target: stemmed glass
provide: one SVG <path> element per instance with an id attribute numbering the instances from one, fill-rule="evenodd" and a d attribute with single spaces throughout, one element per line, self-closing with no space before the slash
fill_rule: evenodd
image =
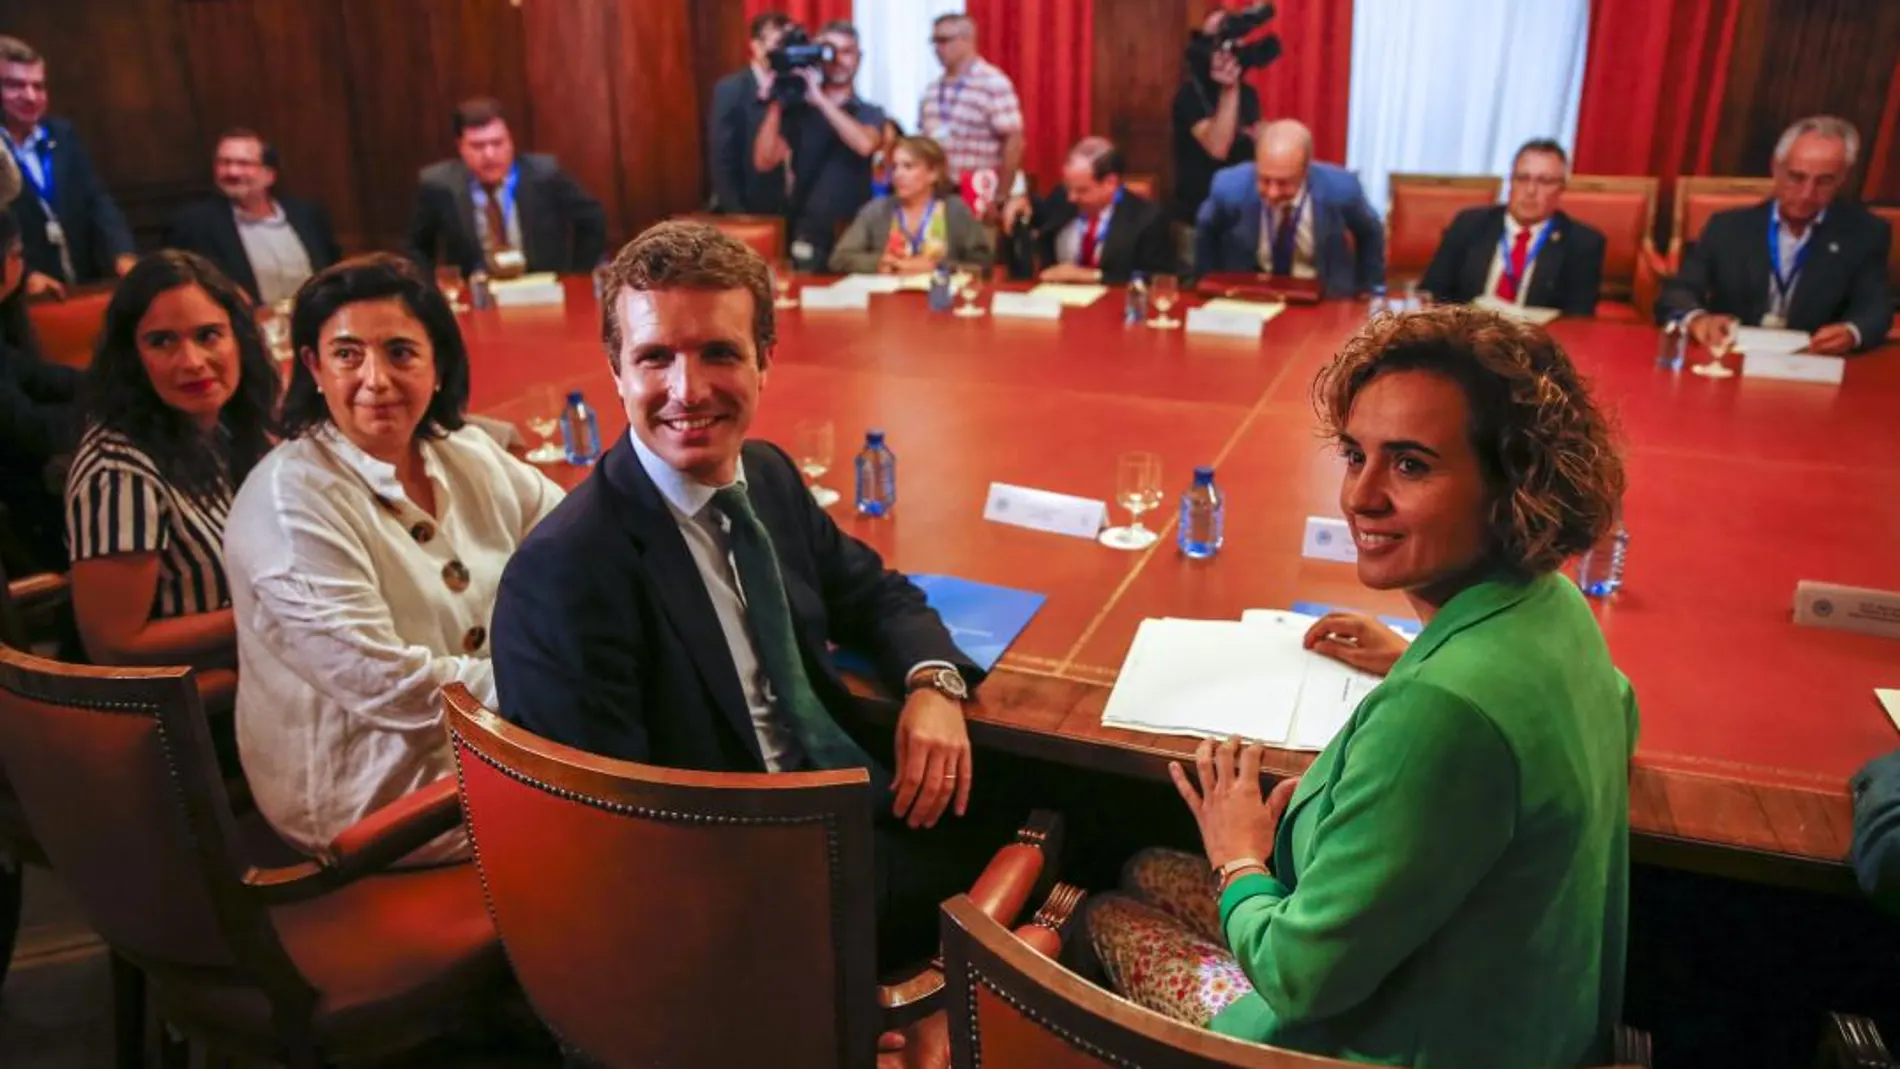
<path id="1" fill-rule="evenodd" d="M 799 307 L 798 301 L 791 296 L 794 271 L 794 263 L 789 260 L 781 260 L 775 266 L 772 273 L 775 296 L 774 307 L 781 310 Z"/>
<path id="2" fill-rule="evenodd" d="M 1690 370 L 1699 375 L 1720 379 L 1733 377 L 1736 373 L 1723 362 L 1735 345 L 1737 334 L 1737 325 L 1734 319 L 1721 316 L 1712 323 L 1713 331 L 1709 344 L 1710 360 L 1695 366 Z"/>
<path id="3" fill-rule="evenodd" d="M 465 281 L 463 273 L 459 266 L 449 265 L 439 265 L 435 271 L 435 278 L 438 288 L 453 311 L 459 314 L 469 310 L 463 299 L 465 291 Z"/>
<path id="4" fill-rule="evenodd" d="M 1150 286 L 1150 300 L 1158 315 L 1147 323 L 1149 327 L 1157 329 L 1175 329 L 1182 325 L 1180 321 L 1170 317 L 1169 312 L 1178 303 L 1179 293 L 1177 277 L 1170 275 L 1157 275 L 1152 280 Z"/>
<path id="5" fill-rule="evenodd" d="M 827 508 L 839 501 L 841 496 L 839 492 L 822 486 L 817 481 L 831 468 L 834 452 L 834 429 L 830 420 L 809 419 L 800 421 L 795 425 L 793 454 L 800 471 L 810 481 L 813 500 L 822 508 Z"/>
<path id="6" fill-rule="evenodd" d="M 544 387 L 534 392 L 533 399 L 534 409 L 525 421 L 529 430 L 541 439 L 540 443 L 525 455 L 529 462 L 539 464 L 555 464 L 566 460 L 565 450 L 552 440 L 559 427 L 559 415 L 562 407 L 558 391 L 551 387 Z"/>
<path id="7" fill-rule="evenodd" d="M 987 313 L 979 304 L 983 287 L 983 277 L 979 268 L 972 266 L 962 268 L 952 279 L 959 301 L 954 313 L 957 317 L 972 318 L 981 317 Z"/>
<path id="8" fill-rule="evenodd" d="M 280 364 L 289 362 L 293 355 L 290 342 L 290 318 L 293 302 L 285 298 L 268 307 L 259 309 L 257 317 L 266 346 L 273 359 Z"/>
<path id="9" fill-rule="evenodd" d="M 1162 499 L 1161 464 L 1159 456 L 1151 452 L 1135 451 L 1122 454 L 1117 461 L 1115 492 L 1115 500 L 1130 513 L 1130 523 L 1125 526 L 1108 528 L 1101 533 L 1098 539 L 1103 545 L 1122 550 L 1141 550 L 1153 544 L 1158 540 L 1158 534 L 1142 525 L 1140 518 L 1143 513 L 1158 507 Z"/>

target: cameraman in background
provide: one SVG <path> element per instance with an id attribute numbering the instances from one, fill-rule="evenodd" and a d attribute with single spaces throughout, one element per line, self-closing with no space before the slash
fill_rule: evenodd
<path id="1" fill-rule="evenodd" d="M 749 65 L 722 78 L 714 88 L 707 133 L 708 169 L 713 187 L 712 210 L 723 213 L 782 215 L 788 208 L 788 177 L 783 169 L 762 173 L 751 166 L 752 146 L 766 110 L 775 77 L 768 58 L 793 22 L 785 15 L 776 11 L 759 14 L 750 20 Z"/>
<path id="2" fill-rule="evenodd" d="M 1215 11 L 1192 37 L 1185 56 L 1183 80 L 1173 103 L 1174 182 L 1173 219 L 1192 225 L 1199 207 L 1209 192 L 1213 174 L 1223 167 L 1252 161 L 1262 113 L 1257 91 L 1243 82 L 1243 57 L 1260 67 L 1271 60 L 1261 45 L 1232 48 L 1236 33 L 1243 38 L 1264 23 L 1272 8 L 1259 5 L 1242 12 Z M 1277 54 L 1277 43 L 1270 51 Z"/>
<path id="3" fill-rule="evenodd" d="M 823 270 L 841 224 L 848 223 L 871 197 L 873 157 L 880 145 L 887 119 L 882 109 L 857 97 L 853 85 L 861 54 L 858 32 L 850 22 L 837 19 L 823 26 L 816 42 L 808 42 L 800 28 L 790 28 L 770 58 L 777 80 L 752 147 L 752 167 L 761 174 L 790 165 L 788 219 L 791 258 L 798 271 Z"/>

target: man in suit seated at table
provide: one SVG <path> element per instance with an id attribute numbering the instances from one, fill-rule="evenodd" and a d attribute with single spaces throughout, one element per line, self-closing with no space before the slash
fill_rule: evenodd
<path id="1" fill-rule="evenodd" d="M 505 279 L 527 272 L 586 272 L 597 266 L 605 246 L 605 213 L 600 203 L 563 170 L 553 156 L 537 154 L 518 156 L 501 105 L 493 98 L 474 98 L 459 105 L 451 116 L 459 158 L 441 161 L 422 169 L 410 237 L 411 254 L 427 269 L 439 258 L 469 274 L 481 270 Z"/>
<path id="2" fill-rule="evenodd" d="M 1027 197 L 1012 200 L 1006 210 L 1007 224 L 1012 233 L 1026 224 L 1033 235 L 1042 280 L 1049 282 L 1125 284 L 1133 273 L 1166 274 L 1174 272 L 1173 241 L 1169 221 L 1158 205 L 1123 186 L 1124 161 L 1120 150 L 1105 137 L 1086 137 L 1073 147 L 1064 164 L 1061 184 L 1033 208 Z"/>
<path id="3" fill-rule="evenodd" d="M 1257 141 L 1255 161 L 1217 171 L 1208 196 L 1198 211 L 1195 233 L 1196 273 L 1255 272 L 1316 282 L 1325 298 L 1353 297 L 1385 285 L 1384 234 L 1382 220 L 1367 200 L 1356 176 L 1342 167 L 1313 161 L 1313 135 L 1296 120 L 1278 120 L 1264 127 Z"/>
<path id="4" fill-rule="evenodd" d="M 678 221 L 656 225 L 630 243 L 604 272 L 603 342 L 631 430 L 602 457 L 597 470 L 528 536 L 503 573 L 492 627 L 499 706 L 509 719 L 546 738 L 614 758 L 694 770 L 747 772 L 868 767 L 876 795 L 880 952 L 897 960 L 933 945 L 935 903 L 965 887 L 1006 832 L 965 813 L 974 781 L 963 705 L 982 673 L 961 653 L 919 589 L 818 508 L 791 458 L 774 444 L 745 440 L 772 363 L 775 329 L 768 266 L 745 245 L 704 224 Z M 892 749 L 865 730 L 826 644 L 833 641 L 868 653 L 886 687 L 905 695 Z"/>
<path id="5" fill-rule="evenodd" d="M 1848 199 L 1838 199 L 1859 152 L 1860 137 L 1851 123 L 1829 115 L 1800 119 L 1783 133 L 1772 156 L 1773 196 L 1761 204 L 1711 215 L 1699 239 L 1687 246 L 1679 273 L 1666 282 L 1655 311 L 1659 321 L 1682 315 L 1692 338 L 1706 346 L 1724 325 L 1735 323 L 1808 332 L 1808 353 L 1838 355 L 1882 344 L 1893 320 L 1893 301 L 1886 270 L 1892 235 L 1890 224 Z"/>
<path id="6" fill-rule="evenodd" d="M 233 128 L 220 137 L 214 156 L 214 180 L 219 193 L 183 208 L 168 227 L 164 245 L 201 254 L 266 308 L 293 297 L 305 279 L 341 259 L 341 251 L 326 212 L 318 204 L 275 192 L 279 160 L 274 146 L 249 129 Z"/>
<path id="7" fill-rule="evenodd" d="M 1602 233 L 1559 210 L 1568 171 L 1567 154 L 1554 140 L 1531 140 L 1520 149 L 1514 161 L 1508 204 L 1460 211 L 1446 230 L 1419 286 L 1437 300 L 1464 303 L 1484 296 L 1507 304 L 1558 309 L 1567 315 L 1593 316 L 1597 303 L 1606 244 Z"/>

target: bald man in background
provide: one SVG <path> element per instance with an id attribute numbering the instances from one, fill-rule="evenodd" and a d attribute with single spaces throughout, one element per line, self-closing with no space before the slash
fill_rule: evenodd
<path id="1" fill-rule="evenodd" d="M 1381 218 L 1368 202 L 1357 177 L 1340 166 L 1314 161 L 1312 133 L 1296 120 L 1279 120 L 1265 125 L 1257 142 L 1254 161 L 1219 170 L 1197 215 L 1195 234 L 1196 274 L 1250 272 L 1317 282 L 1324 298 L 1348 298 L 1385 286 L 1384 230 Z"/>

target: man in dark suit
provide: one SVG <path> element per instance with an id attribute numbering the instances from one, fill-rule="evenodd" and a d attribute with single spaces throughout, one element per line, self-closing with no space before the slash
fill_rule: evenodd
<path id="1" fill-rule="evenodd" d="M 221 195 L 205 198 L 182 209 L 168 228 L 165 245 L 202 254 L 266 308 L 292 298 L 305 279 L 341 259 L 341 251 L 327 213 L 317 204 L 274 192 L 278 171 L 277 149 L 252 130 L 234 127 L 219 139 L 214 160 L 214 181 Z"/>
<path id="2" fill-rule="evenodd" d="M 501 279 L 528 272 L 582 272 L 594 270 L 605 248 L 606 217 L 601 204 L 561 168 L 553 156 L 533 154 L 518 157 L 499 101 L 478 97 L 459 104 L 451 117 L 460 158 L 441 161 L 422 169 L 410 237 L 411 255 L 430 270 L 439 258 L 471 274 L 479 270 Z"/>
<path id="3" fill-rule="evenodd" d="M 784 215 L 791 207 L 787 172 L 784 159 L 763 170 L 754 166 L 755 144 L 767 114 L 770 89 L 775 77 L 767 58 L 794 22 L 781 12 L 767 11 L 750 20 L 749 65 L 720 79 L 715 85 L 707 129 L 708 168 L 713 188 L 712 210 L 730 214 Z"/>
<path id="4" fill-rule="evenodd" d="M 1419 286 L 1439 301 L 1468 302 L 1483 296 L 1512 305 L 1556 308 L 1569 315 L 1594 316 L 1606 244 L 1602 233 L 1558 210 L 1568 175 L 1567 154 L 1554 140 L 1532 140 L 1520 149 L 1514 161 L 1508 205 L 1461 211 L 1447 228 Z"/>
<path id="5" fill-rule="evenodd" d="M 1106 138 L 1088 137 L 1077 143 L 1065 161 L 1060 186 L 1032 210 L 1027 198 L 1014 199 L 1006 210 L 1011 231 L 1027 224 L 1034 236 L 1042 281 L 1125 284 L 1133 273 L 1170 274 L 1174 272 L 1174 247 L 1169 219 L 1155 203 L 1123 187 L 1124 160 L 1120 151 Z"/>
<path id="6" fill-rule="evenodd" d="M 527 537 L 503 573 L 493 620 L 494 660 L 501 713 L 539 735 L 607 756 L 687 769 L 754 772 L 865 767 L 880 798 L 877 840 L 880 917 L 911 926 L 908 940 L 885 930 L 895 947 L 920 939 L 927 948 L 935 903 L 973 875 L 1000 838 L 979 822 L 939 819 L 966 813 L 973 780 L 963 704 L 982 673 L 961 653 L 919 589 L 831 520 L 814 502 L 792 459 L 774 445 L 744 440 L 769 368 L 774 335 L 769 269 L 754 251 L 706 224 L 678 221 L 656 225 L 629 244 L 606 271 L 603 340 L 631 428 L 580 486 Z M 866 652 L 891 690 L 906 694 L 891 750 L 865 730 L 826 645 L 830 640 Z"/>
<path id="7" fill-rule="evenodd" d="M 1384 224 L 1367 200 L 1356 176 L 1346 169 L 1312 160 L 1313 143 L 1310 131 L 1296 120 L 1279 120 L 1265 125 L 1257 141 L 1255 161 L 1218 171 L 1197 216 L 1195 234 L 1196 273 L 1257 272 L 1283 277 L 1316 280 L 1325 298 L 1360 296 L 1385 284 Z"/>
<path id="8" fill-rule="evenodd" d="M 1890 225 L 1854 202 L 1837 198 L 1858 154 L 1860 135 L 1850 123 L 1828 115 L 1799 120 L 1784 132 L 1773 155 L 1773 197 L 1765 203 L 1713 214 L 1698 239 L 1687 247 L 1679 274 L 1666 282 L 1656 308 L 1657 321 L 1682 316 L 1693 339 L 1708 345 L 1723 325 L 1735 323 L 1809 332 L 1808 353 L 1837 355 L 1882 344 L 1893 320 L 1893 300 L 1887 277 L 1887 261 L 1893 236 Z"/>
<path id="9" fill-rule="evenodd" d="M 28 270 L 25 286 L 28 296 L 64 295 L 65 286 L 124 275 L 136 261 L 130 230 L 68 122 L 47 117 L 48 99 L 44 59 L 26 43 L 12 37 L 0 37 L 0 131 L 24 178 L 27 189 L 11 206 L 23 240 Z"/>

